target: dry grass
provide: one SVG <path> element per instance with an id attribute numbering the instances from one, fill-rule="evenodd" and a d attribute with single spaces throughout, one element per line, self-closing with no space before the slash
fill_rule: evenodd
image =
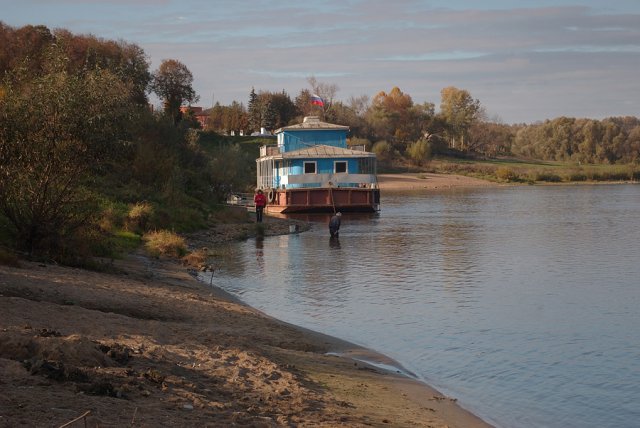
<path id="1" fill-rule="evenodd" d="M 152 205 L 146 202 L 138 202 L 131 206 L 126 219 L 126 226 L 127 230 L 140 233 L 145 232 L 151 218 L 154 213 L 154 209 Z"/>
<path id="2" fill-rule="evenodd" d="M 187 252 L 187 246 L 184 238 L 173 232 L 165 230 L 160 230 L 147 233 L 143 237 L 147 251 L 155 257 L 166 256 L 178 258 L 183 257 Z"/>

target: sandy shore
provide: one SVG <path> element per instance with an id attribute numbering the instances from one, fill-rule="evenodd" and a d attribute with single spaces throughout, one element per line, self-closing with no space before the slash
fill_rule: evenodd
<path id="1" fill-rule="evenodd" d="M 70 426 L 181 426 L 307 426 L 484 427 L 488 425 L 456 404 L 455 400 L 407 377 L 353 359 L 387 362 L 384 357 L 337 339 L 282 323 L 240 303 L 218 289 L 196 281 L 180 263 L 133 254 L 125 260 L 113 262 L 118 273 L 102 273 L 23 261 L 20 267 L 0 266 L 0 427 L 29 426 L 60 426 L 83 414 L 87 416 Z M 199 236 L 194 242 L 214 247 L 252 228 L 224 225 Z M 288 229 L 288 223 L 268 218 L 267 234 L 276 234 Z"/>
<path id="2" fill-rule="evenodd" d="M 416 174 L 411 172 L 406 174 L 378 174 L 378 180 L 379 186 L 382 191 L 393 191 L 416 190 L 426 189 L 427 190 L 446 189 L 468 187 L 479 187 L 496 186 L 499 184 L 485 180 L 458 175 L 424 173 Z"/>

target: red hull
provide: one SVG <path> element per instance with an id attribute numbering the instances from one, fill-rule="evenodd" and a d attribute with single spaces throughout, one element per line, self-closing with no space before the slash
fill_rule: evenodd
<path id="1" fill-rule="evenodd" d="M 302 188 L 298 189 L 273 189 L 267 192 L 269 202 L 266 208 L 266 212 L 277 213 L 285 213 L 304 212 L 308 213 L 319 212 L 374 212 L 379 210 L 380 198 L 379 189 L 363 188 Z"/>

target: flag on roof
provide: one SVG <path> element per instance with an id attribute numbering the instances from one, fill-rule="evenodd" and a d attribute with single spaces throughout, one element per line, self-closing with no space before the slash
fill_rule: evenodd
<path id="1" fill-rule="evenodd" d="M 315 94 L 314 93 L 311 97 L 311 104 L 313 105 L 324 106 L 324 103 L 321 97 Z"/>

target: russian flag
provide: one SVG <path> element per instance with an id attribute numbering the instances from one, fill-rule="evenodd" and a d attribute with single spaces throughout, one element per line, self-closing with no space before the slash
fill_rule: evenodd
<path id="1" fill-rule="evenodd" d="M 324 106 L 324 102 L 323 102 L 322 98 L 315 94 L 314 93 L 311 97 L 311 104 L 313 105 Z"/>

